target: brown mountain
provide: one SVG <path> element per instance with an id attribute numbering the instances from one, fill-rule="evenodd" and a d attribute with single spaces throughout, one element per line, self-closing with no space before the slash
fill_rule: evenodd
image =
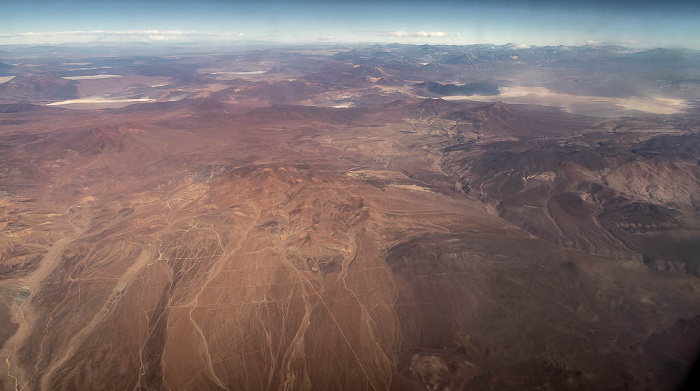
<path id="1" fill-rule="evenodd" d="M 0 99 L 17 100 L 62 100 L 76 98 L 77 90 L 75 82 L 63 79 L 59 77 L 48 74 L 28 74 L 17 76 L 8 82 L 0 84 Z"/>
<path id="2" fill-rule="evenodd" d="M 700 122 L 694 113 L 607 118 L 571 114 L 560 108 L 421 98 L 413 86 L 422 80 L 464 80 L 466 71 L 482 80 L 497 80 L 483 56 L 502 57 L 525 70 L 530 57 L 552 60 L 560 49 L 518 49 L 518 65 L 503 48 L 431 46 L 394 45 L 361 51 L 316 46 L 292 51 L 264 48 L 237 53 L 131 57 L 124 59 L 77 60 L 115 67 L 124 77 L 80 80 L 94 90 L 108 85 L 114 100 L 149 97 L 158 101 L 110 109 L 56 109 L 37 106 L 67 83 L 49 76 L 18 79 L 33 101 L 0 106 L 0 362 L 0 389 L 29 390 L 548 390 L 673 390 L 688 373 L 700 347 L 700 281 L 698 277 L 700 182 Z M 276 69 L 272 74 L 244 73 L 245 80 L 226 81 L 207 76 L 225 69 Z M 474 63 L 443 65 L 438 76 L 418 65 L 430 60 L 446 62 L 458 55 Z M 26 68 L 50 70 L 64 65 L 53 54 Z M 187 73 L 187 80 L 153 70 L 161 63 Z M 425 71 L 427 78 L 406 78 Z"/>

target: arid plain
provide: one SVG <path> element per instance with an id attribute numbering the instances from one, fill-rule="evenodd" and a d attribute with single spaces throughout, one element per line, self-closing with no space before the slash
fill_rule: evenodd
<path id="1" fill-rule="evenodd" d="M 5 82 L 0 84 L 0 349 L 0 384 L 6 390 L 242 390 L 675 389 L 690 369 L 700 348 L 700 115 L 697 110 L 697 82 L 662 85 L 644 69 L 670 62 L 696 73 L 698 53 L 606 51 L 616 60 L 573 82 L 570 58 L 602 58 L 590 48 L 532 49 L 387 45 L 362 47 L 250 48 L 227 53 L 133 54 L 99 57 L 86 48 L 53 52 L 3 51 Z M 528 97 L 503 94 L 526 80 L 557 93 L 558 107 L 520 104 Z M 613 79 L 618 63 L 630 65 L 634 81 Z"/>

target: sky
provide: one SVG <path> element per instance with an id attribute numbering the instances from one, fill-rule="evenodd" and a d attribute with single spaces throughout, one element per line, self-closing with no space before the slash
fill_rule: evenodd
<path id="1" fill-rule="evenodd" d="M 58 1 L 36 0 L 0 0 L 0 44 L 28 44 L 84 42 L 197 42 L 220 41 L 266 41 L 286 43 L 337 42 L 347 43 L 360 42 L 438 44 L 514 43 L 525 46 L 609 44 L 637 47 L 675 47 L 700 49 L 700 1 L 678 0 L 657 1 L 639 0 L 588 0 L 576 1 L 530 0 L 480 1 L 460 0 L 415 1 L 349 0 L 234 1 L 218 0 L 72 0 Z"/>

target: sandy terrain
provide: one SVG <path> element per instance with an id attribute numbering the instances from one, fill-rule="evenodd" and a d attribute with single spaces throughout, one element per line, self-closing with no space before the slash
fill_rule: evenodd
<path id="1" fill-rule="evenodd" d="M 543 87 L 535 87 L 515 86 L 513 87 L 502 87 L 501 92 L 497 95 L 448 96 L 445 100 L 456 100 L 501 101 L 507 103 L 521 103 L 538 104 L 561 107 L 574 113 L 615 117 L 628 114 L 632 111 L 637 111 L 656 114 L 675 114 L 683 112 L 688 108 L 689 103 L 682 99 L 662 97 L 618 98 L 591 96 L 586 96 L 558 93 L 554 92 Z"/>
<path id="2" fill-rule="evenodd" d="M 455 48 L 397 46 L 378 54 L 375 47 L 287 52 L 270 49 L 242 53 L 103 60 L 123 77 L 64 80 L 52 73 L 54 58 L 21 69 L 38 69 L 3 91 L 0 115 L 0 361 L 0 390 L 350 390 L 675 389 L 690 368 L 700 347 L 700 249 L 698 203 L 700 199 L 700 123 L 696 114 L 679 111 L 686 98 L 583 97 L 542 88 L 502 87 L 497 103 L 460 99 L 426 99 L 414 86 L 417 80 L 463 80 L 464 73 L 497 72 L 503 61 L 472 64 Z M 535 104 L 608 106 L 611 113 L 643 109 L 678 113 L 601 118 Z M 225 72 L 226 81 L 210 77 L 213 72 Z M 441 65 L 427 64 L 445 52 Z M 266 68 L 273 73 L 239 74 Z"/>

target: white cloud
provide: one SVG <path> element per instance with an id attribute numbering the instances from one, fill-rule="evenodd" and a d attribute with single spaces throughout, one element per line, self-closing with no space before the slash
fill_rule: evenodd
<path id="1" fill-rule="evenodd" d="M 594 40 L 588 40 L 587 39 L 586 44 L 591 45 L 595 45 L 599 44 L 599 42 Z"/>
<path id="2" fill-rule="evenodd" d="M 327 36 L 322 36 L 317 39 L 320 41 L 331 41 L 337 39 L 333 36 L 329 35 Z"/>
<path id="3" fill-rule="evenodd" d="M 418 32 L 418 35 L 422 37 L 443 37 L 447 36 L 447 34 L 443 32 L 437 31 L 439 32 L 432 32 L 420 31 L 422 32 Z"/>
<path id="4" fill-rule="evenodd" d="M 244 37 L 245 33 L 228 33 L 193 31 L 169 30 L 157 30 L 150 29 L 146 30 L 132 30 L 112 31 L 100 30 L 37 32 L 28 32 L 9 34 L 0 34 L 0 43 L 57 43 L 80 42 L 142 42 L 171 40 L 176 41 L 190 41 L 202 39 L 228 39 L 236 37 Z"/>
<path id="5" fill-rule="evenodd" d="M 421 31 L 416 32 L 400 31 L 393 31 L 393 32 L 386 33 L 391 36 L 400 37 L 427 37 L 434 38 L 445 37 L 449 35 L 445 32 L 437 31 L 433 32 Z"/>

